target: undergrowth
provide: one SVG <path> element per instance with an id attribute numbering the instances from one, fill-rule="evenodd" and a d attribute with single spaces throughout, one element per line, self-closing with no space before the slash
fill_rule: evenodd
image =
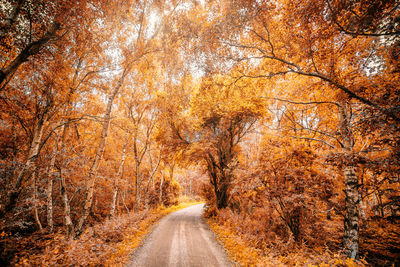
<path id="1" fill-rule="evenodd" d="M 25 246 L 20 248 L 20 251 L 11 263 L 16 266 L 123 266 L 128 262 L 133 250 L 139 246 L 149 232 L 152 225 L 166 215 L 173 212 L 189 206 L 201 203 L 202 202 L 184 202 L 177 205 L 167 207 L 161 206 L 156 209 L 121 215 L 90 227 L 77 239 L 68 239 L 64 234 L 60 233 L 49 235 L 37 235 L 35 240 L 27 240 Z"/>
<path id="2" fill-rule="evenodd" d="M 319 266 L 323 267 L 328 266 L 365 266 L 368 264 L 363 260 L 356 262 L 351 259 L 347 259 L 338 253 L 333 252 L 326 248 L 317 248 L 311 249 L 304 246 L 294 246 L 287 244 L 287 248 L 283 249 L 284 244 L 278 247 L 267 243 L 261 245 L 254 241 L 258 238 L 252 239 L 252 236 L 247 235 L 245 225 L 240 224 L 239 221 L 232 218 L 233 213 L 227 209 L 213 214 L 213 216 L 209 216 L 206 210 L 205 214 L 207 222 L 216 235 L 218 239 L 226 249 L 230 260 L 239 266 Z M 276 243 L 278 240 L 274 240 Z"/>

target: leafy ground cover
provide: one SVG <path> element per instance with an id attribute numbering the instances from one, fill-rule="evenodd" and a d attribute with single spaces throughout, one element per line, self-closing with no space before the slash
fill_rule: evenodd
<path id="1" fill-rule="evenodd" d="M 17 240 L 13 240 L 9 239 L 3 234 L 1 242 L 3 246 L 14 244 L 18 241 L 18 245 L 13 248 L 18 251 L 10 262 L 12 265 L 21 266 L 123 266 L 128 260 L 133 250 L 139 246 L 151 229 L 160 219 L 168 214 L 189 206 L 201 203 L 192 201 L 190 202 L 184 202 L 168 207 L 161 206 L 151 210 L 146 210 L 135 213 L 124 214 L 95 225 L 89 228 L 77 239 L 68 239 L 64 234 L 60 233 L 49 235 L 33 235 L 28 238 Z"/>
<path id="2" fill-rule="evenodd" d="M 246 226 L 242 224 L 237 220 L 232 220 L 232 213 L 227 210 L 222 210 L 214 216 L 207 218 L 207 223 L 217 236 L 217 238 L 225 248 L 231 261 L 240 266 L 369 266 L 365 260 L 356 261 L 345 257 L 326 248 L 312 249 L 302 246 L 294 246 L 288 243 L 285 251 L 281 247 L 268 245 L 264 246 L 260 245 L 257 241 L 257 236 L 246 234 Z"/>

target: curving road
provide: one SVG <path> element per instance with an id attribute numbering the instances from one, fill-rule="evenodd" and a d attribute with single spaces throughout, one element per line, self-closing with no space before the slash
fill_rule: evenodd
<path id="1" fill-rule="evenodd" d="M 205 204 L 198 204 L 173 213 L 162 219 L 151 234 L 146 239 L 143 245 L 134 252 L 132 259 L 128 266 L 155 266 L 159 267 L 170 266 L 202 266 L 231 266 L 223 249 L 216 240 L 213 234 L 204 221 L 202 217 L 202 211 Z"/>

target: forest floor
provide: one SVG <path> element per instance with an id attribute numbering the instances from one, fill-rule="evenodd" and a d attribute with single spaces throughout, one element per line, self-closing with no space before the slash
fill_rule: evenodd
<path id="1" fill-rule="evenodd" d="M 202 212 L 205 204 L 199 204 L 175 212 L 162 219 L 151 234 L 146 239 L 143 245 L 133 254 L 131 262 L 127 266 L 231 266 L 224 250 L 215 238 L 213 233 L 208 226 L 202 217 Z"/>
<path id="2" fill-rule="evenodd" d="M 68 239 L 63 233 L 45 234 L 38 233 L 25 237 L 15 237 L 4 235 L 0 235 L 0 265 L 3 266 L 113 266 L 124 266 L 130 261 L 132 252 L 141 245 L 152 228 L 161 219 L 167 215 L 174 212 L 199 203 L 192 200 L 184 200 L 179 204 L 167 207 L 160 207 L 135 213 L 123 214 L 94 225 L 90 227 L 77 239 Z"/>
<path id="3" fill-rule="evenodd" d="M 259 243 L 260 234 L 252 235 L 249 231 L 249 226 L 243 224 L 243 222 L 237 218 L 233 218 L 231 213 L 224 209 L 218 214 L 211 217 L 207 209 L 204 214 L 205 220 L 214 233 L 217 239 L 224 247 L 231 262 L 233 262 L 238 266 L 269 266 L 273 267 L 298 266 L 346 266 L 350 267 L 371 266 L 363 259 L 356 261 L 350 259 L 339 253 L 330 250 L 326 247 L 321 249 L 317 248 L 309 248 L 306 246 L 287 243 L 284 247 L 272 244 L 268 247 L 262 247 Z M 376 265 L 379 266 L 393 266 L 391 265 Z"/>

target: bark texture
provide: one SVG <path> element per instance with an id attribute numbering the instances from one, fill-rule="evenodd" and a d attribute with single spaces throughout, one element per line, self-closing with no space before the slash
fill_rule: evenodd
<path id="1" fill-rule="evenodd" d="M 113 102 L 120 89 L 122 86 L 125 77 L 127 73 L 127 67 L 123 73 L 117 84 L 114 88 L 107 101 L 107 105 L 104 117 L 103 116 L 102 130 L 100 138 L 96 152 L 95 157 L 89 171 L 88 176 L 87 193 L 83 208 L 83 212 L 79 219 L 75 233 L 78 237 L 82 233 L 84 225 L 90 212 L 90 209 L 93 203 L 94 189 L 97 173 L 98 168 L 101 160 L 102 160 L 106 144 L 109 126 L 111 118 L 111 114 Z"/>
<path id="2" fill-rule="evenodd" d="M 35 221 L 38 227 L 40 232 L 44 231 L 43 230 L 42 224 L 41 224 L 37 207 L 37 183 L 36 181 L 37 177 L 37 173 L 35 170 L 32 174 L 33 182 L 33 208 Z"/>
<path id="3" fill-rule="evenodd" d="M 355 259 L 359 257 L 359 204 L 359 193 L 358 189 L 359 185 L 354 165 L 352 162 L 352 153 L 354 144 L 351 126 L 351 107 L 349 103 L 342 103 L 339 109 L 340 114 L 340 126 L 342 141 L 342 145 L 344 157 L 344 169 L 343 167 L 345 182 L 345 207 L 344 230 L 344 237 L 343 241 L 345 254 L 349 257 Z"/>
<path id="4" fill-rule="evenodd" d="M 150 185 L 153 181 L 154 176 L 160 164 L 161 160 L 161 148 L 160 151 L 157 161 L 156 165 L 152 170 L 150 177 L 149 177 L 147 185 L 145 189 L 145 208 L 148 209 L 149 198 L 148 193 Z"/>
<path id="5" fill-rule="evenodd" d="M 220 209 L 227 207 L 228 205 L 229 196 L 230 176 L 225 173 L 224 166 L 226 166 L 226 162 L 220 159 L 219 163 L 215 160 L 213 155 L 210 153 L 208 153 L 206 158 L 207 164 L 207 170 L 210 178 L 210 182 L 213 187 L 216 199 L 217 208 Z"/>
<path id="6" fill-rule="evenodd" d="M 64 207 L 64 222 L 66 229 L 67 235 L 70 239 L 71 238 L 74 232 L 74 225 L 71 218 L 70 207 L 69 203 L 68 194 L 66 190 L 66 180 L 65 182 L 66 173 L 64 163 L 63 165 L 64 160 L 61 160 L 60 169 L 60 179 L 61 195 Z M 60 148 L 61 146 L 61 152 L 64 153 L 65 147 L 65 143 L 68 132 L 69 127 L 68 123 L 64 125 Z"/>
<path id="7" fill-rule="evenodd" d="M 122 178 L 123 174 L 123 170 L 126 158 L 126 151 L 128 140 L 128 132 L 127 130 L 126 134 L 122 152 L 121 160 L 117 174 L 115 178 L 114 179 L 114 188 L 113 195 L 110 212 L 110 217 L 113 217 L 115 213 L 116 207 L 117 198 L 119 189 L 119 182 Z"/>
<path id="8" fill-rule="evenodd" d="M 344 247 L 346 255 L 357 260 L 359 252 L 359 203 L 358 182 L 354 167 L 350 166 L 346 166 L 344 170 L 345 178 L 345 205 L 346 213 L 344 223 Z"/>
<path id="9" fill-rule="evenodd" d="M 48 180 L 46 193 L 47 207 L 47 228 L 49 233 L 53 232 L 54 225 L 53 222 L 53 203 L 52 199 L 53 191 L 53 182 L 55 175 L 54 167 L 57 154 L 57 146 L 54 146 L 54 149 L 52 157 L 47 172 L 47 176 Z"/>
<path id="10" fill-rule="evenodd" d="M 22 189 L 22 185 L 24 181 L 28 180 L 31 176 L 36 164 L 36 160 L 38 156 L 40 144 L 42 139 L 44 127 L 46 119 L 44 115 L 38 122 L 35 127 L 33 133 L 32 139 L 29 150 L 27 159 L 24 165 L 21 170 L 18 174 L 13 185 L 13 186 L 5 200 L 1 210 L 0 211 L 0 216 L 2 216 L 13 209 L 16 203 Z"/>

